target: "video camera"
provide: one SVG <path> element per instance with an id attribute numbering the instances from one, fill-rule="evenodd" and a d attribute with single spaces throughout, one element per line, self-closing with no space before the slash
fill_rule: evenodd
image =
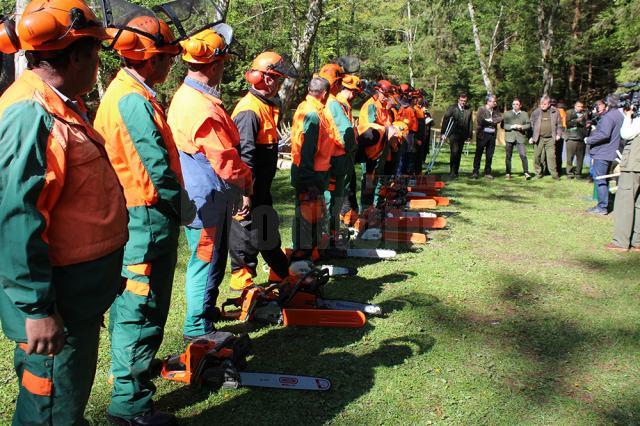
<path id="1" fill-rule="evenodd" d="M 627 92 L 620 94 L 620 100 L 619 107 L 625 110 L 632 110 L 633 112 L 632 117 L 635 118 L 640 116 L 640 80 L 635 82 L 630 82 L 622 84 L 618 87 L 622 87 L 626 89 L 632 89 Z"/>

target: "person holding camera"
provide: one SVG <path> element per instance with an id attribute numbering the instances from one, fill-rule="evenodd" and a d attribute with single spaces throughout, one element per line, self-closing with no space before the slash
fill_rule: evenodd
<path id="1" fill-rule="evenodd" d="M 616 158 L 616 152 L 619 148 L 620 142 L 620 131 L 624 118 L 623 113 L 618 109 L 619 101 L 619 95 L 612 94 L 608 96 L 605 102 L 607 106 L 607 111 L 601 118 L 596 128 L 589 137 L 584 139 L 589 148 L 590 155 L 593 160 L 592 169 L 592 175 L 596 180 L 598 204 L 586 211 L 589 213 L 604 215 L 608 214 L 609 200 L 609 189 L 607 179 L 596 179 L 599 176 L 607 175 L 612 167 L 613 163 Z"/>
<path id="2" fill-rule="evenodd" d="M 625 117 L 620 132 L 620 137 L 625 141 L 620 164 L 620 176 L 618 180 L 618 189 L 616 194 L 613 214 L 614 218 L 614 229 L 612 242 L 607 245 L 607 249 L 615 251 L 630 251 L 640 252 L 640 219 L 638 215 L 640 208 L 640 116 L 633 117 L 636 108 L 624 112 Z"/>

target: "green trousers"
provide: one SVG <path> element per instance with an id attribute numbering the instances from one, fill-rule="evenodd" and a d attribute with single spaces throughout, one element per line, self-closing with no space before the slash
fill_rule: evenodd
<path id="1" fill-rule="evenodd" d="M 556 160 L 556 146 L 553 138 L 545 138 L 541 137 L 535 145 L 534 154 L 534 167 L 536 175 L 543 176 L 545 164 L 548 169 L 549 169 L 551 176 L 555 178 L 559 177 Z"/>
<path id="2" fill-rule="evenodd" d="M 618 188 L 615 197 L 614 209 L 613 213 L 614 217 L 614 224 L 613 243 L 623 248 L 640 247 L 640 172 L 622 172 L 618 180 Z"/>
<path id="3" fill-rule="evenodd" d="M 4 293 L 0 291 L 2 323 L 8 337 L 19 342 L 14 352 L 14 367 L 20 383 L 13 421 L 13 425 L 77 425 L 88 424 L 84 419 L 84 411 L 88 401 L 95 374 L 98 354 L 99 334 L 104 314 L 120 289 L 122 282 L 120 275 L 123 251 L 119 250 L 98 260 L 67 266 L 53 268 L 52 283 L 55 289 L 57 309 L 65 325 L 65 343 L 61 351 L 54 356 L 33 354 L 27 355 L 23 349 L 26 336 L 24 330 L 25 316 L 11 305 L 7 305 Z"/>
<path id="4" fill-rule="evenodd" d="M 152 398 L 156 390 L 149 373 L 150 365 L 155 356 L 162 341 L 164 329 L 169 309 L 175 268 L 177 260 L 177 245 L 170 252 L 143 264 L 122 266 L 122 274 L 127 279 L 125 291 L 116 298 L 110 312 L 111 354 L 112 358 L 111 371 L 113 378 L 112 398 L 108 410 L 109 414 L 126 419 L 130 419 L 153 411 Z"/>
<path id="5" fill-rule="evenodd" d="M 331 158 L 331 167 L 329 175 L 329 186 L 327 191 L 325 191 L 325 200 L 328 207 L 329 233 L 332 237 L 340 230 L 340 214 L 345 196 L 345 184 L 347 175 L 347 171 L 353 167 L 352 158 L 349 154 Z"/>

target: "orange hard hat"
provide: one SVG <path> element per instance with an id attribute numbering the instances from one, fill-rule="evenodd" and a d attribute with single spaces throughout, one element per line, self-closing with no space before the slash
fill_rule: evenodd
<path id="1" fill-rule="evenodd" d="M 323 66 L 320 70 L 317 75 L 318 76 L 327 80 L 332 87 L 340 81 L 344 74 L 344 70 L 339 64 L 330 63 Z"/>
<path id="2" fill-rule="evenodd" d="M 382 91 L 384 93 L 390 93 L 393 89 L 393 85 L 387 80 L 379 80 L 376 85 L 376 87 Z"/>
<path id="3" fill-rule="evenodd" d="M 363 87 L 362 81 L 360 78 L 354 75 L 350 74 L 347 74 L 343 76 L 342 81 L 342 86 L 350 90 L 351 90 L 358 92 L 362 92 L 362 85 Z"/>
<path id="4" fill-rule="evenodd" d="M 228 47 L 223 37 L 222 37 L 214 31 L 210 29 L 206 29 L 179 43 L 183 49 L 182 59 L 186 62 L 204 64 L 229 58 L 228 51 Z"/>
<path id="5" fill-rule="evenodd" d="M 409 84 L 400 84 L 399 88 L 400 92 L 404 93 L 408 93 L 410 91 L 411 87 Z"/>
<path id="6" fill-rule="evenodd" d="M 298 76 L 296 69 L 288 59 L 277 53 L 272 51 L 267 51 L 259 54 L 253 61 L 251 65 L 251 69 L 246 72 L 245 75 L 246 80 L 252 85 L 261 84 L 263 72 L 264 73 L 280 77 L 297 78 Z"/>
<path id="7" fill-rule="evenodd" d="M 28 51 L 50 51 L 64 49 L 76 40 L 86 37 L 90 37 L 100 40 L 105 40 L 109 38 L 108 34 L 92 10 L 81 0 L 34 0 L 27 5 L 17 26 L 9 19 L 3 21 L 0 25 L 0 51 L 9 54 L 14 53 L 21 49 Z"/>
<path id="8" fill-rule="evenodd" d="M 119 33 L 113 47 L 118 53 L 122 57 L 135 60 L 146 60 L 155 55 L 162 54 L 167 54 L 176 55 L 180 53 L 180 49 L 179 45 L 173 43 L 175 38 L 169 26 L 162 20 L 154 16 L 142 15 L 134 18 L 126 24 L 126 30 L 109 28 L 109 32 L 115 36 Z"/>

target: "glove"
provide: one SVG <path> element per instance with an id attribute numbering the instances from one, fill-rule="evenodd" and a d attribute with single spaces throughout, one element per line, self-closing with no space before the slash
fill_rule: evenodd
<path id="1" fill-rule="evenodd" d="M 189 198 L 188 192 L 184 188 L 181 191 L 181 195 L 180 210 L 181 208 L 180 217 L 180 224 L 184 226 L 189 224 L 193 222 L 196 216 L 197 210 L 195 203 Z"/>

